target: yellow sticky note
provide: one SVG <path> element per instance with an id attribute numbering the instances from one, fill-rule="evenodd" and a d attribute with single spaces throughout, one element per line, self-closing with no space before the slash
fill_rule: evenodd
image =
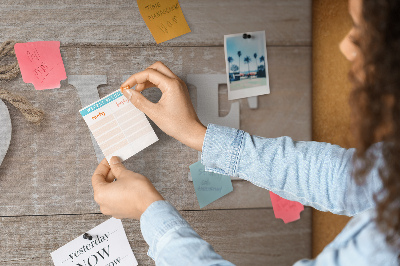
<path id="1" fill-rule="evenodd" d="M 186 21 L 179 4 L 178 0 L 156 0 L 152 1 L 146 0 L 137 0 L 139 10 L 146 24 L 153 36 L 157 44 L 185 34 L 191 31 Z"/>

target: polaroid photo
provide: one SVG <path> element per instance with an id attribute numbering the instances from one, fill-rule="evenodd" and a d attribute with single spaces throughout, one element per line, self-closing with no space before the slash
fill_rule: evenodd
<path id="1" fill-rule="evenodd" d="M 227 79 L 228 93 L 228 99 L 231 100 L 267 94 L 270 94 L 267 58 L 265 35 L 265 31 L 259 31 L 255 32 L 251 32 L 228 35 L 224 35 L 224 45 Z"/>

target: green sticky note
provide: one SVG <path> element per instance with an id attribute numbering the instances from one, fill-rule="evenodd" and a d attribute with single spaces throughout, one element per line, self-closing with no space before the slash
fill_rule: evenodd
<path id="1" fill-rule="evenodd" d="M 202 208 L 218 199 L 234 190 L 232 185 L 231 178 L 228 176 L 205 171 L 205 168 L 200 161 L 190 165 L 190 170 L 196 194 L 200 207 Z"/>

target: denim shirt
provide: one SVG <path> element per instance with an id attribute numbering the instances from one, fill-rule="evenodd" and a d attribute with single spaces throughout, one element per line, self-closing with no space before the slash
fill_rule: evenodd
<path id="1" fill-rule="evenodd" d="M 378 229 L 374 219 L 375 213 L 373 196 L 382 186 L 378 173 L 378 166 L 383 162 L 378 154 L 375 168 L 370 172 L 364 185 L 358 186 L 351 176 L 354 149 L 345 149 L 332 144 L 307 141 L 293 141 L 290 137 L 268 138 L 253 136 L 240 130 L 209 124 L 204 140 L 201 160 L 207 171 L 238 177 L 249 181 L 255 185 L 271 191 L 286 199 L 299 202 L 317 209 L 343 215 L 354 216 L 339 235 L 313 260 L 305 259 L 296 262 L 295 266 L 321 265 L 325 266 L 336 265 L 398 265 L 397 260 L 398 252 L 390 247 L 385 241 L 385 237 Z M 149 246 L 148 255 L 155 260 L 157 265 L 233 265 L 215 252 L 212 247 L 196 233 L 173 206 L 166 201 L 158 201 L 150 205 L 140 218 L 141 230 L 144 238 Z"/>

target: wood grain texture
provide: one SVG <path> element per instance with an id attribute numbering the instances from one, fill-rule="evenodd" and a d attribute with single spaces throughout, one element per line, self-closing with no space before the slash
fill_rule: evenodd
<path id="1" fill-rule="evenodd" d="M 347 12 L 348 2 L 344 0 L 338 1 L 323 0 L 323 1 L 313 1 L 313 91 L 313 140 L 332 143 L 343 147 L 350 148 L 352 142 L 349 129 L 350 121 L 350 107 L 348 102 L 351 86 L 347 78 L 350 64 L 340 52 L 338 45 L 342 39 L 351 28 L 351 20 Z M 313 257 L 317 256 L 324 248 L 328 244 L 338 235 L 350 219 L 349 217 L 337 215 L 330 213 L 313 210 Z"/>
<path id="2" fill-rule="evenodd" d="M 96 212 L 98 208 L 92 197 L 91 176 L 97 164 L 88 128 L 78 112 L 81 107 L 75 88 L 63 81 L 61 89 L 46 91 L 35 91 L 32 85 L 23 83 L 22 78 L 7 83 L 8 89 L 25 96 L 46 112 L 46 118 L 40 126 L 27 124 L 17 110 L 8 105 L 13 122 L 13 131 L 11 145 L 0 170 L 0 185 L 2 192 L 0 199 L 0 216 L 16 215 L 73 214 Z M 275 136 L 279 134 L 291 136 L 296 139 L 310 138 L 310 115 L 311 80 L 307 78 L 310 72 L 310 48 L 287 47 L 271 47 L 268 54 L 272 92 L 268 97 L 259 97 L 260 110 L 248 110 L 243 107 L 242 129 L 251 133 L 266 137 Z M 123 48 L 85 47 L 64 47 L 61 51 L 65 63 L 67 75 L 79 75 L 105 74 L 108 78 L 108 84 L 99 86 L 100 97 L 104 96 L 118 88 L 122 80 L 122 76 L 142 70 L 160 58 L 185 80 L 185 76 L 190 73 L 203 74 L 224 73 L 224 55 L 222 47 Z M 147 176 L 164 197 L 180 210 L 194 210 L 199 208 L 192 182 L 187 182 L 188 166 L 198 160 L 197 152 L 183 145 L 165 134 L 153 124 L 160 141 L 124 162 L 126 167 Z M 235 181 L 233 192 L 206 207 L 210 209 L 246 208 L 271 207 L 268 191 L 257 187 L 246 181 Z M 145 94 L 155 102 L 160 96 L 159 89 L 151 89 Z M 285 124 L 278 119 L 280 113 L 286 114 L 293 112 Z M 272 118 L 265 122 L 261 122 L 270 111 Z M 300 94 L 303 98 L 303 102 L 298 100 Z"/>
<path id="3" fill-rule="evenodd" d="M 110 45 L 149 46 L 156 44 L 150 32 L 144 22 L 137 7 L 136 1 L 118 0 L 113 1 L 97 0 L 88 0 L 84 1 L 74 0 L 55 1 L 51 0 L 34 1 L 20 0 L 3 0 L 0 4 L 0 40 L 14 39 L 19 41 L 56 40 L 61 41 L 62 45 L 88 44 L 93 45 L 105 44 Z M 249 1 L 235 0 L 231 1 L 197 0 L 182 0 L 180 4 L 184 15 L 192 32 L 161 44 L 161 46 L 223 46 L 223 35 L 251 31 L 265 30 L 267 45 L 311 45 L 311 0 L 253 0 Z"/>
<path id="4" fill-rule="evenodd" d="M 266 137 L 290 136 L 299 140 L 311 139 L 311 0 L 256 0 L 244 1 L 180 0 L 181 7 L 192 32 L 157 46 L 137 9 L 136 1 L 76 0 L 3 0 L 0 4 L 0 40 L 13 39 L 20 41 L 57 40 L 61 42 L 61 51 L 67 75 L 106 75 L 109 83 L 98 87 L 100 98 L 117 89 L 122 81 L 122 76 L 137 72 L 159 60 L 163 61 L 185 81 L 188 74 L 204 74 L 225 73 L 223 35 L 241 32 L 265 30 L 266 34 L 271 94 L 259 97 L 259 109 L 250 110 L 245 102 L 241 100 L 241 129 L 253 134 Z M 40 126 L 27 124 L 19 112 L 8 103 L 13 126 L 11 146 L 0 169 L 0 217 L 0 265 L 51 265 L 50 253 L 108 218 L 100 214 L 86 214 L 100 211 L 93 200 L 90 178 L 97 164 L 87 126 L 77 112 L 81 107 L 74 87 L 64 80 L 60 89 L 45 91 L 36 91 L 19 78 L 10 82 L 0 81 L 1 87 L 25 96 L 36 106 L 45 110 L 47 116 Z M 183 215 L 200 235 L 207 241 L 225 258 L 239 265 L 292 265 L 296 260 L 311 256 L 311 208 L 306 208 L 299 221 L 285 225 L 280 219 L 275 219 L 272 209 L 239 209 L 271 206 L 268 192 L 245 181 L 233 181 L 234 191 L 206 207 L 219 210 L 181 211 Z M 187 181 L 188 166 L 197 160 L 197 153 L 165 135 L 155 126 L 160 141 L 125 162 L 128 168 L 148 176 L 165 198 L 180 210 L 199 210 L 192 183 Z M 155 265 L 147 255 L 147 245 L 142 238 L 138 222 L 123 220 L 124 226 L 134 252 L 140 265 Z M 220 94 L 220 115 L 227 114 L 230 105 L 222 83 Z M 160 96 L 159 90 L 152 89 L 145 94 L 155 102 Z M 191 96 L 195 95 L 196 87 L 189 84 Z"/>
<path id="5" fill-rule="evenodd" d="M 310 256 L 311 244 L 311 208 L 306 208 L 301 214 L 301 220 L 285 225 L 280 219 L 275 219 L 272 209 L 192 211 L 182 211 L 181 214 L 202 237 L 213 246 L 217 253 L 237 265 L 291 265 L 296 261 Z M 81 215 L 30 216 L 20 217 L 0 217 L 0 250 L 2 254 L 0 261 L 1 265 L 52 265 L 50 253 L 109 218 L 100 214 L 86 214 Z M 140 265 L 154 265 L 153 260 L 146 255 L 148 246 L 142 237 L 138 220 L 123 220 L 124 228 L 133 251 Z"/>
<path id="6" fill-rule="evenodd" d="M 224 116 L 228 114 L 230 109 L 230 103 L 239 101 L 240 105 L 240 128 L 253 135 L 271 138 L 285 136 L 289 136 L 296 140 L 308 141 L 312 139 L 312 132 L 311 122 L 305 118 L 312 117 L 310 105 L 312 99 L 311 78 L 311 61 L 308 59 L 310 52 L 308 48 L 293 48 L 290 53 L 285 52 L 288 48 L 278 47 L 270 48 L 268 50 L 270 69 L 270 85 L 271 93 L 266 95 L 257 96 L 258 100 L 258 105 L 257 109 L 250 109 L 246 98 L 238 100 L 229 101 L 227 87 L 224 83 L 219 89 L 219 115 Z M 286 60 L 293 67 L 288 67 L 282 64 Z M 278 54 L 283 57 L 278 59 L 283 61 L 274 60 Z M 280 73 L 279 78 L 276 73 Z"/>

